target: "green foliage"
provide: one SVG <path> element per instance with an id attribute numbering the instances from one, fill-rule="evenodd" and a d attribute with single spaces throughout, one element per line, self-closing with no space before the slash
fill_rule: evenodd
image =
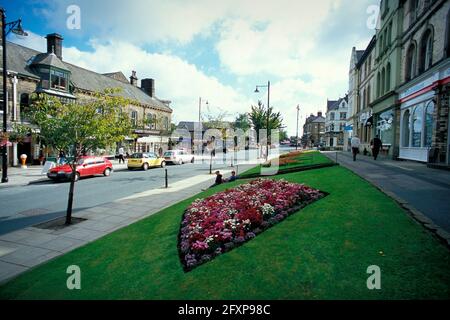
<path id="1" fill-rule="evenodd" d="M 32 122 L 40 128 L 39 135 L 46 145 L 59 150 L 71 151 L 75 160 L 84 152 L 95 151 L 96 149 L 105 148 L 114 143 L 122 141 L 127 135 L 131 135 L 131 123 L 127 114 L 121 111 L 121 107 L 131 103 L 132 102 L 117 95 L 118 90 L 110 89 L 101 94 L 97 92 L 91 100 L 84 103 L 80 103 L 74 102 L 66 104 L 61 103 L 59 99 L 46 95 L 32 96 L 32 107 L 29 115 Z"/>
<path id="2" fill-rule="evenodd" d="M 283 124 L 283 120 L 280 112 L 274 113 L 273 111 L 273 107 L 270 107 L 268 111 L 261 101 L 259 101 L 257 106 L 251 106 L 251 111 L 249 115 L 250 122 L 253 126 L 254 130 L 256 130 L 258 143 L 259 141 L 259 129 L 267 129 L 267 115 L 269 112 L 269 124 L 268 137 L 271 133 L 271 130 L 276 129 L 280 129 Z"/>
<path id="3" fill-rule="evenodd" d="M 243 114 L 239 114 L 236 118 L 233 125 L 234 129 L 241 129 L 245 132 L 251 128 L 251 123 L 249 117 L 250 116 L 246 113 L 241 113 Z"/>

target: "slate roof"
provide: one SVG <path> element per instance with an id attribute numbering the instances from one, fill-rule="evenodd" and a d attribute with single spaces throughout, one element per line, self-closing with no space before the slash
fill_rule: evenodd
<path id="1" fill-rule="evenodd" d="M 336 101 L 332 100 L 327 100 L 327 112 L 334 110 L 338 110 L 340 105 L 344 99 L 348 104 L 348 96 L 343 97 L 345 98 L 338 98 L 340 99 Z"/>
<path id="2" fill-rule="evenodd" d="M 140 88 L 129 83 L 114 79 L 114 78 L 62 61 L 54 54 L 43 53 L 11 42 L 7 42 L 7 56 L 8 70 L 16 72 L 21 75 L 39 79 L 39 75 L 35 74 L 32 68 L 32 64 L 47 62 L 52 63 L 57 67 L 66 69 L 71 72 L 71 83 L 78 89 L 86 90 L 92 92 L 102 92 L 108 88 L 122 88 L 121 96 L 126 98 L 135 100 L 140 103 L 172 113 L 172 109 L 165 104 L 159 99 L 151 97 Z"/>
<path id="3" fill-rule="evenodd" d="M 53 66 L 66 71 L 69 71 L 62 61 L 53 53 L 47 54 L 49 53 L 40 53 L 33 58 L 32 61 L 28 62 L 32 65 L 48 65 Z"/>

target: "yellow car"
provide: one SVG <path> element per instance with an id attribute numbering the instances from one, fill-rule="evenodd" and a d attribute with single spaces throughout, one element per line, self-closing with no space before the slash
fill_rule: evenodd
<path id="1" fill-rule="evenodd" d="M 128 160 L 128 169 L 130 170 L 140 168 L 144 170 L 145 171 L 149 169 L 151 167 L 159 167 L 164 168 L 166 164 L 165 160 L 162 158 L 158 157 L 155 153 L 151 152 L 147 152 L 149 153 L 136 153 L 132 154 Z"/>

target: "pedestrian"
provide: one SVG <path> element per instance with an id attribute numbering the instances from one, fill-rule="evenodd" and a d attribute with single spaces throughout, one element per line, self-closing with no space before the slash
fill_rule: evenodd
<path id="1" fill-rule="evenodd" d="M 353 136 L 351 140 L 351 144 L 353 156 L 353 161 L 356 161 L 356 157 L 359 152 L 359 148 L 361 143 L 359 138 L 357 137 L 359 136 Z"/>
<path id="2" fill-rule="evenodd" d="M 121 162 L 125 163 L 124 154 L 125 154 L 124 149 L 123 147 L 120 147 L 118 152 L 119 154 L 119 165 Z"/>
<path id="3" fill-rule="evenodd" d="M 376 137 L 371 141 L 372 153 L 375 161 L 377 158 L 379 154 L 380 150 L 382 147 L 382 142 L 378 135 L 376 135 Z"/>
<path id="4" fill-rule="evenodd" d="M 60 150 L 59 155 L 59 164 L 61 164 L 61 165 L 65 163 L 66 161 L 66 156 L 64 151 L 62 150 Z"/>

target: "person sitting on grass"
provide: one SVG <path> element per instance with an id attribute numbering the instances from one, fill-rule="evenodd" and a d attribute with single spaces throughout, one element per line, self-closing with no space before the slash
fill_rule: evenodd
<path id="1" fill-rule="evenodd" d="M 233 172 L 232 170 L 231 175 L 227 180 L 227 182 L 233 182 L 237 180 L 239 178 L 236 176 L 236 172 L 234 170 Z"/>

